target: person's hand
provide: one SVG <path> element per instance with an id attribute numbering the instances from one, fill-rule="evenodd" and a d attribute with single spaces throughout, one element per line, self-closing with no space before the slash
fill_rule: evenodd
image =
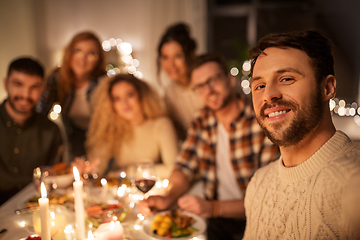
<path id="1" fill-rule="evenodd" d="M 169 208 L 170 206 L 169 199 L 165 197 L 155 195 L 157 196 L 149 196 L 148 198 L 143 200 L 139 202 L 138 207 L 138 211 L 145 216 L 150 216 L 159 211 L 165 210 Z"/>
<path id="2" fill-rule="evenodd" d="M 90 161 L 85 160 L 85 158 L 83 157 L 75 157 L 74 161 L 71 164 L 73 168 L 74 165 L 78 169 L 81 176 L 84 176 L 84 174 L 88 174 L 86 175 L 97 173 L 98 169 L 98 166 L 100 162 L 100 159 L 94 159 Z M 88 176 L 87 178 L 89 178 Z"/>
<path id="3" fill-rule="evenodd" d="M 212 217 L 213 213 L 213 206 L 211 202 L 201 198 L 197 196 L 188 195 L 184 195 L 184 196 L 179 198 L 178 200 L 178 204 L 181 209 L 195 214 L 199 216 L 204 218 L 208 218 Z"/>

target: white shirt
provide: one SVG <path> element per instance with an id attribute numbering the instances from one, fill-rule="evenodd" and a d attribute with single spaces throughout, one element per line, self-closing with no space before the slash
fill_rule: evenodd
<path id="1" fill-rule="evenodd" d="M 232 167 L 230 155 L 230 144 L 229 135 L 222 123 L 218 122 L 217 132 L 218 139 L 217 137 L 216 154 L 216 174 L 218 182 L 217 192 L 218 194 L 218 200 L 228 200 L 243 199 L 243 193 L 240 189 L 235 176 L 234 171 Z"/>

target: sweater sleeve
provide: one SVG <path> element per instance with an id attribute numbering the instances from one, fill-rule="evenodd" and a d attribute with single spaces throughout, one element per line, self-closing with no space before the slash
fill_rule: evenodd
<path id="1" fill-rule="evenodd" d="M 160 118 L 157 122 L 155 129 L 155 134 L 157 135 L 157 139 L 161 157 L 162 163 L 157 166 L 157 171 L 160 177 L 165 178 L 169 177 L 174 166 L 175 162 L 175 158 L 178 152 L 177 136 L 173 125 L 169 118 Z"/>

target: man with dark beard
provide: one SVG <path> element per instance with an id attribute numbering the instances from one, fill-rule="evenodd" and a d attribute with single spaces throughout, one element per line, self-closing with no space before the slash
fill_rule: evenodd
<path id="1" fill-rule="evenodd" d="M 279 160 L 270 164 L 256 172 L 249 184 L 245 198 L 245 204 L 247 223 L 244 239 L 358 239 L 360 222 L 360 143 L 351 141 L 345 133 L 336 130 L 332 122 L 329 102 L 336 94 L 336 80 L 334 76 L 334 64 L 330 41 L 318 30 L 314 30 L 269 35 L 259 40 L 256 47 L 249 51 L 253 54 L 251 87 L 253 102 L 257 120 L 270 139 L 280 147 L 281 156 Z"/>
<path id="2" fill-rule="evenodd" d="M 62 141 L 59 129 L 56 125 L 45 117 L 33 112 L 42 92 L 44 83 L 44 71 L 41 65 L 35 60 L 28 58 L 20 58 L 13 61 L 9 66 L 7 76 L 4 80 L 4 85 L 8 95 L 6 100 L 0 106 L 0 205 L 32 181 L 32 175 L 34 168 L 44 165 L 50 165 L 60 160 L 62 146 Z"/>
<path id="3" fill-rule="evenodd" d="M 167 209 L 177 201 L 179 207 L 184 210 L 208 219 L 207 235 L 208 239 L 242 239 L 245 223 L 245 216 L 243 200 L 246 188 L 250 179 L 256 170 L 274 160 L 279 156 L 278 147 L 270 142 L 258 124 L 251 106 L 235 90 L 235 78 L 229 72 L 223 59 L 217 55 L 207 54 L 196 58 L 190 69 L 191 85 L 206 107 L 201 112 L 199 117 L 192 122 L 191 126 L 188 130 L 187 137 L 177 158 L 176 166 L 169 180 L 169 190 L 166 196 L 152 196 L 140 203 L 139 210 L 146 215 L 152 214 L 151 210 L 162 210 Z M 203 182 L 205 199 L 199 197 L 187 195 L 183 196 L 189 189 L 193 181 L 200 178 Z"/>

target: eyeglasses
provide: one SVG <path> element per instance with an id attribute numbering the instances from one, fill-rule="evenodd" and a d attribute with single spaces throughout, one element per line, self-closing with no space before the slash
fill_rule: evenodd
<path id="1" fill-rule="evenodd" d="M 199 84 L 193 87 L 193 91 L 198 92 L 196 93 L 201 94 L 205 91 L 206 87 L 211 88 L 212 88 L 222 81 L 224 76 L 224 73 L 218 73 L 208 79 L 206 82 Z"/>
<path id="2" fill-rule="evenodd" d="M 79 49 L 74 49 L 73 52 L 73 56 L 77 58 L 82 58 L 86 57 L 88 61 L 96 61 L 99 57 L 99 55 L 95 53 L 91 52 L 85 52 Z"/>

